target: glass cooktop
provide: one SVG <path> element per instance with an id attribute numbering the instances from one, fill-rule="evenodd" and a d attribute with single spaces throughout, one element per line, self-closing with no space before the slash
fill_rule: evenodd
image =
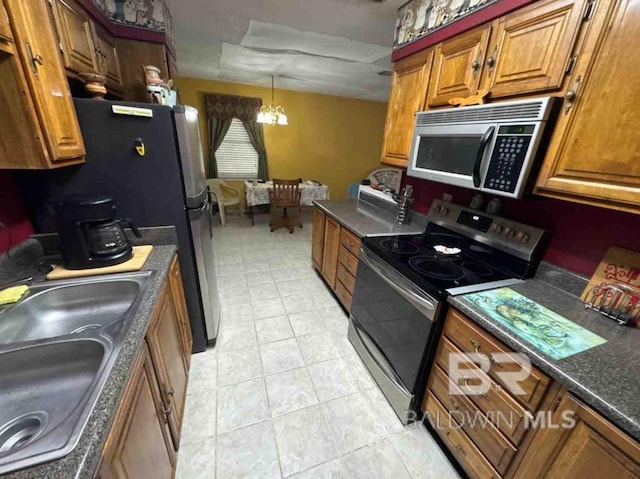
<path id="1" fill-rule="evenodd" d="M 367 237 L 363 239 L 363 245 L 375 253 L 421 288 L 442 299 L 449 294 L 462 294 L 492 287 L 504 286 L 515 283 L 526 276 L 528 263 L 505 252 L 484 244 L 430 222 L 424 233 L 419 235 L 405 235 L 385 237 Z M 487 287 L 474 287 L 480 285 Z"/>

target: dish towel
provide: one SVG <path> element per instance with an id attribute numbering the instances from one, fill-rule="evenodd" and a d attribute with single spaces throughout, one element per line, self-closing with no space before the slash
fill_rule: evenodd
<path id="1" fill-rule="evenodd" d="M 0 305 L 5 305 L 14 303 L 18 301 L 28 290 L 28 286 L 22 285 L 13 287 L 0 291 Z"/>

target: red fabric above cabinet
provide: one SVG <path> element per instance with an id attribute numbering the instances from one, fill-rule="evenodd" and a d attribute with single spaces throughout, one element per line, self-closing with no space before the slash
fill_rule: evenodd
<path id="1" fill-rule="evenodd" d="M 527 199 L 517 200 L 502 198 L 503 207 L 502 216 L 551 231 L 551 239 L 546 251 L 544 259 L 552 263 L 586 276 L 591 276 L 607 250 L 611 246 L 618 246 L 640 252 L 640 216 L 581 204 L 541 197 L 532 197 Z M 444 192 L 453 194 L 453 203 L 467 205 L 476 192 L 466 189 L 405 176 L 402 183 L 414 185 L 415 195 L 414 209 L 422 213 L 427 213 L 433 199 L 441 199 Z"/>
<path id="2" fill-rule="evenodd" d="M 33 230 L 32 225 L 25 211 L 21 200 L 15 188 L 9 172 L 5 171 L 0 171 L 0 222 L 4 224 L 8 229 L 8 231 L 0 226 L 0 253 L 6 251 L 11 246 L 23 241 L 33 234 Z"/>

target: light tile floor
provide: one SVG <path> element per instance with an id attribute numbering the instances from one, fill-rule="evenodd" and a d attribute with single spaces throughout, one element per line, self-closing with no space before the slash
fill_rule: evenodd
<path id="1" fill-rule="evenodd" d="M 256 227 L 251 227 L 248 219 L 230 215 L 226 228 L 216 227 L 215 255 L 218 265 L 222 315 L 219 338 L 216 347 L 193 356 L 177 471 L 177 479 L 280 478 L 354 478 L 379 479 L 428 478 L 447 479 L 459 477 L 422 424 L 403 427 L 347 339 L 348 318 L 311 265 L 311 220 L 306 210 L 304 228 L 292 234 L 283 229 L 270 234 L 266 215 L 256 216 Z"/>

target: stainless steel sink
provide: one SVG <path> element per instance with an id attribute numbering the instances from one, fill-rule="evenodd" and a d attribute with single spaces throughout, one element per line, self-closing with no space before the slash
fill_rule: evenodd
<path id="1" fill-rule="evenodd" d="M 29 296 L 14 306 L 0 313 L 0 474 L 59 458 L 69 453 L 76 445 L 116 359 L 140 300 L 152 273 L 146 272 L 45 283 L 31 287 Z"/>
<path id="2" fill-rule="evenodd" d="M 123 317 L 135 301 L 140 291 L 141 283 L 134 278 L 123 278 L 89 283 L 68 283 L 52 287 L 46 285 L 30 288 L 31 295 L 0 316 L 0 344 L 5 344 L 49 338 L 76 333 L 91 328 L 99 329 L 105 325 Z"/>

